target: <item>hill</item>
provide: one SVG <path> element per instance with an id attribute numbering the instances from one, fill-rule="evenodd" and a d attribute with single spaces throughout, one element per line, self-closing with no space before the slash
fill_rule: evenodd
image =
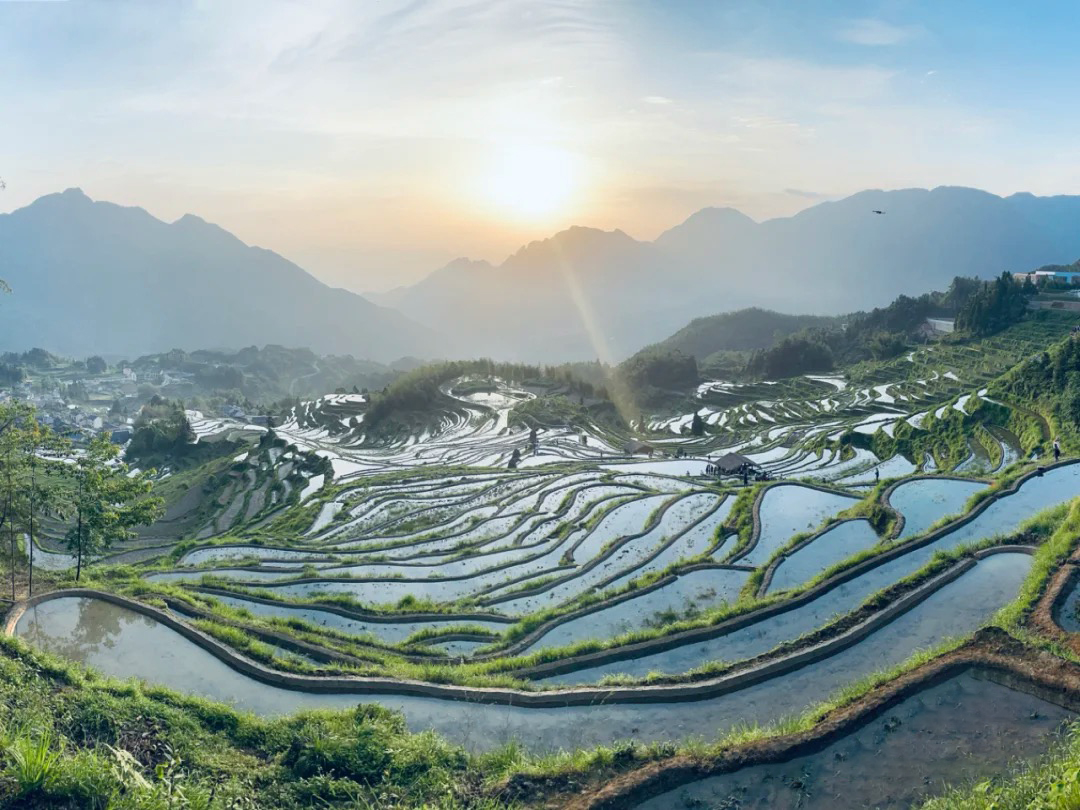
<path id="1" fill-rule="evenodd" d="M 651 242 L 636 240 L 623 232 L 573 227 L 523 247 L 499 265 L 459 258 L 415 285 L 368 298 L 325 285 L 278 254 L 246 245 L 224 230 L 189 214 L 170 225 L 139 209 L 92 201 L 77 189 L 47 196 L 0 219 L 5 264 L 0 270 L 16 293 L 3 301 L 0 349 L 35 345 L 67 355 L 107 354 L 128 356 L 180 349 L 276 344 L 307 347 L 318 354 L 345 354 L 385 361 L 406 355 L 452 357 L 485 356 L 529 362 L 617 361 L 670 336 L 696 317 L 750 306 L 823 315 L 870 309 L 913 289 L 941 289 L 956 275 L 991 278 L 1001 272 L 1073 261 L 1080 251 L 1080 197 L 997 196 L 973 189 L 944 187 L 931 190 L 865 191 L 839 201 L 820 204 L 791 217 L 758 223 L 730 208 L 705 208 Z M 671 347 L 703 360 L 703 344 L 757 349 L 773 332 L 790 333 L 789 324 L 762 324 L 750 315 L 693 325 Z"/>
<path id="2" fill-rule="evenodd" d="M 638 241 L 620 231 L 573 228 L 526 246 L 498 266 L 458 260 L 415 285 L 377 299 L 434 328 L 458 335 L 469 352 L 536 361 L 602 357 L 617 360 L 667 337 L 696 316 L 750 306 L 819 314 L 836 314 L 880 307 L 912 289 L 943 289 L 955 275 L 993 278 L 1002 272 L 1073 261 L 1080 252 L 1080 196 L 1038 197 L 1026 193 L 1003 197 L 970 188 L 942 187 L 931 190 L 864 191 L 839 201 L 821 203 L 794 216 L 757 223 L 733 209 L 705 208 L 651 242 Z"/>
<path id="3" fill-rule="evenodd" d="M 681 309 L 667 316 L 663 311 L 670 305 L 677 306 L 678 295 L 668 296 L 663 279 L 664 257 L 652 244 L 635 240 L 623 232 L 573 227 L 546 239 L 529 243 L 499 265 L 458 259 L 412 287 L 398 289 L 372 299 L 397 308 L 423 323 L 440 325 L 434 328 L 459 336 L 467 354 L 547 362 L 619 356 L 667 334 L 669 324 L 686 321 Z"/>
<path id="4" fill-rule="evenodd" d="M 678 351 L 703 361 L 714 353 L 724 351 L 745 351 L 771 347 L 777 339 L 806 329 L 832 327 L 838 325 L 840 319 L 835 317 L 808 315 L 790 315 L 754 307 L 695 319 L 670 337 L 657 344 L 657 348 L 667 351 Z"/>
<path id="5" fill-rule="evenodd" d="M 376 305 L 351 292 L 328 287 L 275 252 L 249 246 L 222 229 L 189 214 L 170 225 L 140 209 L 93 201 L 77 189 L 70 189 L 0 217 L 0 245 L 4 245 L 2 274 L 15 293 L 1 302 L 0 347 L 13 349 L 32 344 L 63 354 L 83 356 L 89 353 L 128 355 L 210 347 L 236 348 L 265 343 L 305 346 L 318 353 L 349 354 L 385 361 L 409 354 L 430 355 L 438 342 L 428 330 L 395 311 Z"/>

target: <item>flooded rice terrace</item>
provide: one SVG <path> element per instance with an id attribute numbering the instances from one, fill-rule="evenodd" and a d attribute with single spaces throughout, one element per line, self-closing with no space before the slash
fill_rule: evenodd
<path id="1" fill-rule="evenodd" d="M 905 700 L 851 734 L 817 752 L 782 763 L 750 767 L 683 786 L 637 805 L 642 810 L 811 810 L 840 807 L 871 807 L 883 810 L 910 808 L 951 786 L 958 786 L 1004 773 L 1024 760 L 1044 753 L 1076 715 L 1053 704 L 978 677 L 978 673 L 966 673 Z"/>
<path id="2" fill-rule="evenodd" d="M 1056 467 L 996 494 L 965 518 L 970 498 L 989 482 L 932 475 L 930 459 L 879 458 L 864 448 L 842 452 L 820 439 L 848 431 L 884 430 L 911 416 L 901 385 L 849 388 L 838 378 L 808 378 L 819 399 L 785 402 L 778 384 L 768 399 L 742 402 L 736 386 L 703 387 L 698 393 L 709 432 L 699 439 L 682 432 L 689 419 L 654 420 L 646 459 L 626 451 L 626 438 L 594 424 L 531 431 L 509 415 L 535 394 L 508 386 L 462 397 L 442 388 L 457 404 L 409 438 L 375 441 L 364 433 L 364 398 L 337 396 L 302 405 L 276 433 L 288 446 L 271 457 L 256 449 L 234 460 L 266 475 L 310 457 L 326 459 L 333 472 L 294 481 L 292 506 L 245 523 L 245 475 L 236 476 L 194 548 L 142 573 L 145 584 L 179 587 L 188 600 L 162 615 L 87 595 L 59 595 L 26 608 L 13 631 L 34 646 L 121 678 L 133 677 L 268 716 L 371 702 L 402 711 L 412 730 L 431 729 L 477 752 L 513 741 L 537 753 L 615 743 L 716 739 L 737 728 L 774 725 L 824 702 L 847 686 L 951 640 L 969 637 L 1017 597 L 1032 567 L 1031 548 L 1013 546 L 960 556 L 965 547 L 1000 544 L 1040 510 L 1070 501 L 1080 490 L 1080 464 Z M 711 778 L 647 801 L 645 807 L 823 807 L 845 796 L 846 806 L 904 807 L 948 782 L 1000 771 L 1014 757 L 1039 753 L 1069 713 L 966 673 L 922 692 L 824 750 L 787 762 Z M 167 625 L 197 621 L 237 625 L 277 649 L 272 661 L 253 662 L 228 642 Z M 739 478 L 706 474 L 725 453 L 739 453 L 765 476 L 747 492 Z M 197 417 L 192 423 L 200 439 L 257 428 Z M 350 656 L 368 677 L 357 681 L 346 668 L 327 673 L 319 650 Z M 394 673 L 419 663 L 447 668 L 434 687 Z M 282 648 L 265 634 L 299 632 L 315 652 Z M 863 511 L 868 494 L 889 521 L 873 523 Z M 492 673 L 513 679 L 514 686 L 483 688 Z M 890 587 L 888 600 L 866 603 Z M 1073 605 L 1061 621 L 1077 623 Z"/>

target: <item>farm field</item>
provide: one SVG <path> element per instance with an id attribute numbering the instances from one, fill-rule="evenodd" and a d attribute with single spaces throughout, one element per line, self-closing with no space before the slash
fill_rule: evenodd
<path id="1" fill-rule="evenodd" d="M 1077 627 L 1075 577 L 1064 580 L 1057 565 L 1074 551 L 1080 464 L 1047 462 L 1048 441 L 1034 415 L 994 397 L 994 375 L 960 356 L 960 348 L 928 346 L 874 371 L 755 384 L 705 383 L 693 395 L 708 428 L 698 437 L 682 429 L 688 416 L 653 417 L 637 436 L 589 421 L 532 429 L 514 418 L 516 407 L 545 395 L 503 379 L 488 379 L 483 392 L 465 394 L 477 381 L 455 380 L 441 387 L 449 405 L 429 414 L 428 426 L 406 437 L 365 434 L 366 396 L 337 394 L 304 403 L 272 430 L 189 413 L 198 442 L 241 441 L 243 451 L 210 463 L 215 485 L 196 488 L 190 471 L 161 478 L 174 492 L 163 520 L 96 563 L 88 580 L 17 605 L 7 629 L 34 648 L 102 672 L 225 703 L 268 720 L 311 709 L 348 710 L 363 702 L 401 713 L 410 732 L 432 731 L 476 758 L 512 749 L 529 762 L 565 761 L 583 751 L 627 750 L 624 807 L 723 806 L 736 794 L 748 806 L 815 806 L 847 791 L 866 751 L 885 740 L 906 755 L 904 773 L 926 773 L 894 792 L 899 807 L 942 793 L 947 785 L 1004 773 L 1014 753 L 1029 758 L 1049 751 L 1078 704 L 1071 698 L 1045 704 L 1047 689 L 1008 668 L 1040 652 L 1038 638 L 1067 638 Z M 744 740 L 786 741 L 846 711 L 859 717 L 821 753 L 792 754 L 791 762 L 725 771 L 716 751 Z M 952 738 L 1017 736 L 1017 749 L 957 742 L 946 759 L 907 738 L 957 728 Z M 633 766 L 690 752 L 704 764 L 674 781 L 637 774 Z M 1024 326 L 990 348 L 1014 358 L 1052 333 Z M 968 704 L 1006 707 L 993 728 L 967 734 Z M 870 758 L 859 792 L 868 801 L 897 777 Z M 754 479 L 712 473 L 719 460 L 734 452 L 754 466 Z M 73 564 L 70 555 L 39 547 L 34 564 L 61 576 Z M 871 698 L 909 681 L 885 715 Z M 1008 658 L 999 651 L 1017 640 L 1035 644 Z M 834 773 L 822 763 L 834 754 L 852 765 Z M 802 783 L 793 794 L 759 786 Z M 1041 608 L 1045 625 L 1031 629 Z"/>

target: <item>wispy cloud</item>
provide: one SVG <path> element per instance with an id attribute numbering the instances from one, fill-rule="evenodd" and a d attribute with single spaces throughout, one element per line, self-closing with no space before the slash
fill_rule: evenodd
<path id="1" fill-rule="evenodd" d="M 1053 48 L 1061 21 L 1036 20 L 1045 35 L 1015 42 L 1025 58 L 944 46 L 967 33 L 968 14 L 934 12 L 933 37 L 918 17 L 862 11 L 836 13 L 813 3 L 797 19 L 773 13 L 775 4 L 576 0 L 318 0 L 255 0 L 41 4 L 0 0 L 0 75 L 20 77 L 5 92 L 0 147 L 8 188 L 0 197 L 5 208 L 76 183 L 98 197 L 142 205 L 169 219 L 191 210 L 237 231 L 245 240 L 320 259 L 312 264 L 377 275 L 397 251 L 434 266 L 439 252 L 499 257 L 549 229 L 503 220 L 467 196 L 474 179 L 490 173 L 499 142 L 541 141 L 581 156 L 583 190 L 561 223 L 617 227 L 645 236 L 705 205 L 733 205 L 758 217 L 788 214 L 836 194 L 861 188 L 952 183 L 1050 191 L 1068 177 L 1071 111 L 1053 101 L 1067 96 L 1076 58 L 1066 37 Z M 988 30 L 1010 35 L 1018 18 L 986 8 Z M 889 2 L 879 7 L 915 15 L 914 4 Z M 1043 94 L 1029 92 L 1035 77 L 1048 83 Z"/>
<path id="2" fill-rule="evenodd" d="M 896 71 L 874 65 L 833 65 L 829 63 L 779 57 L 741 57 L 720 55 L 716 63 L 718 79 L 729 93 L 740 95 L 745 98 L 756 97 L 767 100 L 783 101 L 789 109 L 830 101 L 871 101 L 885 94 Z"/>
<path id="3" fill-rule="evenodd" d="M 566 0 L 540 5 L 520 0 L 400 0 L 376 6 L 339 0 L 313 5 L 268 2 L 244 25 L 240 19 L 253 9 L 244 3 L 206 6 L 186 65 L 172 79 L 126 95 L 120 103 L 135 111 L 253 122 L 286 130 L 352 136 L 393 137 L 463 137 L 504 127 L 515 118 L 522 128 L 537 133 L 542 118 L 558 119 L 552 107 L 576 93 L 574 77 L 593 76 L 598 84 L 609 75 L 618 43 L 603 18 L 584 0 Z"/>
<path id="4" fill-rule="evenodd" d="M 909 40 L 918 35 L 921 31 L 920 27 L 894 25 L 878 19 L 868 18 L 862 18 L 845 22 L 836 33 L 837 39 L 855 44 L 872 47 L 877 46 L 890 46 L 897 45 Z"/>
<path id="5" fill-rule="evenodd" d="M 809 190 L 790 188 L 785 188 L 784 193 L 792 196 L 810 200 L 821 200 L 833 198 L 837 195 Z"/>

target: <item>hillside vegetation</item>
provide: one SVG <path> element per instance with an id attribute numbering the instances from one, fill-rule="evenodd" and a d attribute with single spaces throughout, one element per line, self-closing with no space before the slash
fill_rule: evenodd
<path id="1" fill-rule="evenodd" d="M 673 335 L 649 348 L 659 351 L 679 352 L 695 357 L 704 368 L 721 359 L 713 356 L 725 352 L 737 352 L 769 348 L 785 336 L 809 329 L 834 327 L 840 325 L 840 319 L 834 316 L 792 315 L 754 307 L 695 319 Z"/>
<path id="2" fill-rule="evenodd" d="M 359 705 L 353 712 L 311 712 L 277 720 L 258 720 L 218 704 L 95 677 L 43 655 L 30 653 L 21 643 L 0 639 L 0 699 L 6 707 L 0 738 L 5 754 L 0 761 L 0 806 L 70 810 L 241 810 L 291 810 L 301 808 L 472 808 L 476 810 L 512 807 L 513 803 L 483 798 L 482 786 L 514 762 L 514 754 L 479 759 L 431 734 L 409 734 L 401 715 L 373 705 Z"/>

